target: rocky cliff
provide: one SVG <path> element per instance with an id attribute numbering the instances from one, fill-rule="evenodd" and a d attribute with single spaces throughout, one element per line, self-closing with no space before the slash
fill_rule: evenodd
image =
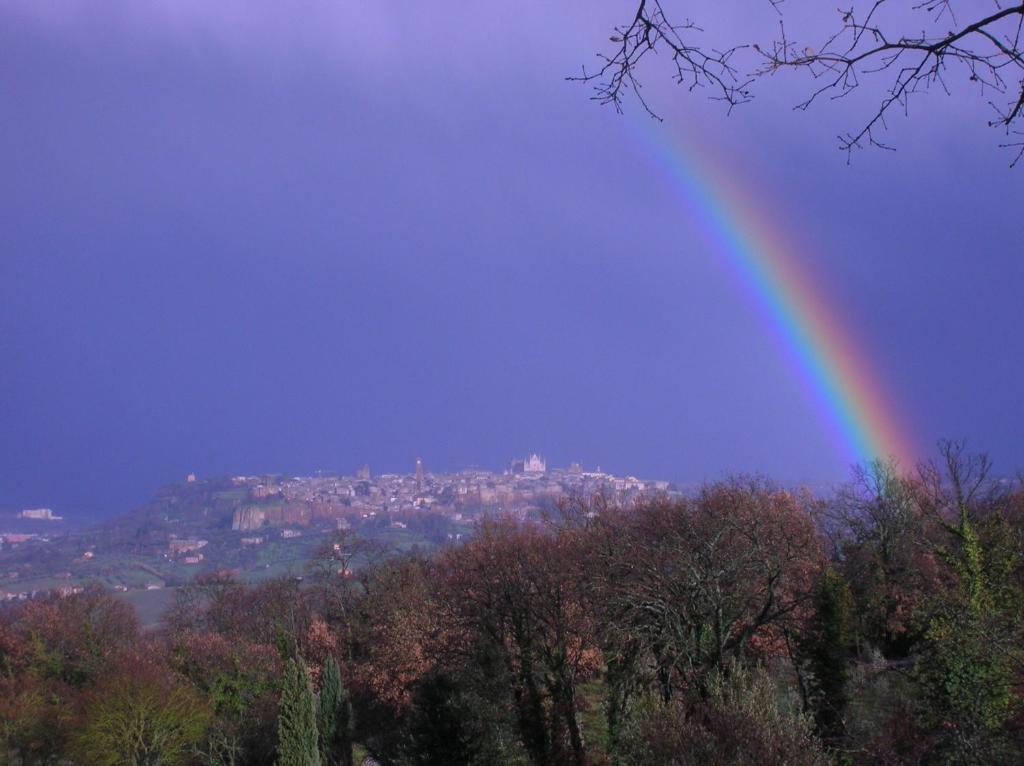
<path id="1" fill-rule="evenodd" d="M 251 506 L 247 506 L 238 509 L 234 512 L 232 522 L 232 530 L 239 531 L 250 531 L 258 529 L 265 523 L 265 512 L 258 508 Z"/>

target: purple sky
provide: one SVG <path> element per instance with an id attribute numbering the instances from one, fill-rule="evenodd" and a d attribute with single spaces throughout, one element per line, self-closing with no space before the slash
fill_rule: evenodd
<path id="1" fill-rule="evenodd" d="M 209 2 L 87 3 L 17 0 L 0 5 L 0 427 L 0 510 L 47 504 L 66 513 L 122 511 L 187 473 L 341 470 L 409 471 L 417 454 L 434 470 L 454 470 L 474 463 L 499 470 L 511 457 L 538 449 L 556 466 L 575 460 L 617 472 L 692 482 L 734 471 L 766 471 L 783 481 L 827 482 L 843 478 L 848 467 L 771 334 L 642 140 L 636 104 L 624 118 L 591 102 L 586 88 L 563 81 L 601 48 L 630 3 L 381 4 Z M 899 153 L 861 152 L 848 167 L 833 138 L 864 114 L 864 102 L 825 103 L 807 114 L 790 110 L 808 84 L 796 76 L 761 82 L 757 101 L 732 114 L 673 85 L 653 68 L 646 89 L 672 126 L 712 149 L 803 247 L 794 256 L 819 274 L 925 448 L 941 436 L 963 437 L 992 452 L 1002 472 L 1024 467 L 1021 391 L 1024 366 L 1020 197 L 1024 169 L 1010 170 L 983 100 L 959 81 L 952 97 L 925 97 L 888 132 Z M 702 24 L 755 35 L 772 17 L 738 20 L 709 2 Z"/>

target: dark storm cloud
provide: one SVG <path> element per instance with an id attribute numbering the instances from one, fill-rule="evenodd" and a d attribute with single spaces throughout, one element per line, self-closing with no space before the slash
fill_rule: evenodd
<path id="1" fill-rule="evenodd" d="M 358 467 L 405 470 L 417 454 L 439 470 L 475 463 L 499 468 L 513 454 L 539 448 L 557 465 L 575 459 L 623 472 L 685 480 L 736 470 L 768 470 L 787 480 L 841 479 L 845 469 L 795 375 L 661 169 L 638 144 L 632 123 L 588 102 L 586 89 L 562 81 L 601 46 L 622 10 L 618 4 L 438 4 L 114 3 L 102 5 L 24 2 L 0 9 L 0 86 L 3 92 L 0 258 L 1 507 L 46 504 L 68 509 L 119 510 L 179 475 Z M 659 79 L 654 69 L 649 86 L 670 121 L 714 145 L 757 198 L 808 246 L 794 257 L 813 263 L 925 442 L 941 435 L 967 435 L 1010 467 L 1021 464 L 1019 386 L 1024 365 L 1020 344 L 1018 184 L 969 90 L 921 101 L 921 114 L 891 126 L 900 153 L 863 153 L 847 168 L 831 139 L 865 104 L 856 100 L 804 114 L 789 110 L 807 83 L 778 77 L 734 116 Z M 719 28 L 737 30 L 738 19 L 710 16 Z"/>

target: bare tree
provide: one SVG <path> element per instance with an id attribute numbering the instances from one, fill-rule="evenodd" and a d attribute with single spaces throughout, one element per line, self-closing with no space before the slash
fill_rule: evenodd
<path id="1" fill-rule="evenodd" d="M 712 98 L 724 101 L 730 109 L 752 99 L 752 85 L 758 78 L 786 69 L 805 70 L 814 81 L 809 96 L 795 107 L 804 111 L 823 97 L 841 99 L 867 84 L 881 83 L 878 105 L 856 128 L 838 136 L 839 147 L 849 155 L 854 149 L 866 146 L 893 149 L 880 138 L 893 111 L 908 112 L 911 96 L 936 88 L 948 94 L 951 79 L 964 74 L 994 111 L 988 125 L 1004 130 L 1008 138 L 1000 145 L 1014 149 L 1013 166 L 1024 156 L 1021 122 L 1024 111 L 1024 52 L 1021 47 L 1024 3 L 1007 4 L 1002 0 L 963 3 L 956 0 L 851 0 L 850 7 L 837 9 L 838 17 L 821 40 L 791 35 L 786 26 L 782 0 L 767 0 L 779 15 L 778 31 L 768 45 L 738 45 L 717 50 L 700 44 L 701 27 L 687 17 L 677 21 L 661 0 L 638 0 L 629 22 L 615 27 L 610 39 L 614 46 L 609 53 L 599 53 L 600 66 L 568 79 L 590 83 L 595 87 L 594 99 L 621 111 L 624 97 L 632 91 L 649 114 L 658 116 L 641 92 L 640 71 L 646 59 L 661 51 L 671 56 L 676 81 L 691 90 L 708 88 Z M 739 59 L 740 52 L 752 53 L 748 65 Z"/>
<path id="2" fill-rule="evenodd" d="M 641 682 L 656 690 L 666 704 L 685 686 L 700 687 L 709 671 L 723 668 L 729 661 L 782 652 L 785 628 L 794 624 L 811 600 L 814 578 L 823 560 L 804 495 L 794 495 L 757 479 L 737 479 L 706 486 L 693 500 L 655 500 L 626 514 L 612 508 L 597 519 L 588 553 L 591 557 L 585 586 L 598 618 L 598 634 L 610 682 L 609 730 L 615 731 L 619 722 L 611 719 L 627 706 L 626 699 Z"/>

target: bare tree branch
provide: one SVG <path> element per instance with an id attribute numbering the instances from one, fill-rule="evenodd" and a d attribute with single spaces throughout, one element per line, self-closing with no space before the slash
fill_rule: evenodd
<path id="1" fill-rule="evenodd" d="M 897 109 L 907 115 L 911 97 L 936 87 L 949 94 L 949 81 L 963 73 L 996 112 L 989 125 L 1003 129 L 1008 136 L 1019 137 L 1024 108 L 1024 52 L 1021 47 L 1024 3 L 1009 5 L 993 2 L 991 12 L 980 14 L 974 2 L 969 17 L 957 12 L 955 0 L 870 0 L 839 11 L 840 23 L 817 47 L 790 37 L 781 17 L 777 35 L 767 46 L 739 45 L 722 50 L 706 48 L 696 39 L 703 30 L 689 18 L 679 25 L 670 20 L 660 0 L 639 0 L 630 23 L 615 28 L 610 40 L 617 46 L 610 54 L 599 54 L 601 66 L 569 79 L 593 84 L 595 100 L 622 110 L 623 98 L 631 91 L 650 115 L 658 116 L 641 91 L 640 68 L 649 55 L 667 50 L 675 68 L 674 80 L 690 89 L 709 88 L 712 98 L 724 101 L 730 109 L 753 98 L 752 85 L 758 78 L 786 69 L 807 71 L 815 84 L 810 94 L 795 107 L 806 111 L 824 96 L 833 99 L 843 98 L 869 82 L 884 81 L 878 107 L 855 129 L 839 136 L 839 148 L 848 153 L 865 146 L 893 149 L 880 138 L 890 113 Z M 882 18 L 889 9 L 903 12 L 901 24 L 922 23 L 918 32 L 897 29 L 898 23 Z M 744 75 L 737 54 L 748 49 L 758 56 Z M 1024 155 L 1024 141 L 1010 141 L 1000 145 L 1017 150 L 1013 165 Z M 780 0 L 767 0 L 781 15 Z"/>
<path id="2" fill-rule="evenodd" d="M 594 88 L 593 99 L 602 104 L 611 104 L 621 113 L 624 96 L 631 90 L 650 116 L 660 119 L 643 95 L 637 73 L 641 63 L 650 55 L 667 49 L 672 61 L 675 81 L 692 91 L 698 88 L 710 88 L 713 98 L 726 102 L 729 109 L 750 99 L 748 87 L 753 79 L 740 80 L 730 61 L 736 52 L 748 46 L 738 46 L 724 50 L 707 49 L 687 42 L 689 35 L 703 31 L 689 19 L 678 25 L 668 20 L 659 0 L 640 0 L 637 10 L 629 24 L 615 28 L 609 40 L 618 46 L 611 54 L 599 54 L 600 66 L 594 71 L 583 69 L 581 74 L 567 79 L 592 84 Z"/>

